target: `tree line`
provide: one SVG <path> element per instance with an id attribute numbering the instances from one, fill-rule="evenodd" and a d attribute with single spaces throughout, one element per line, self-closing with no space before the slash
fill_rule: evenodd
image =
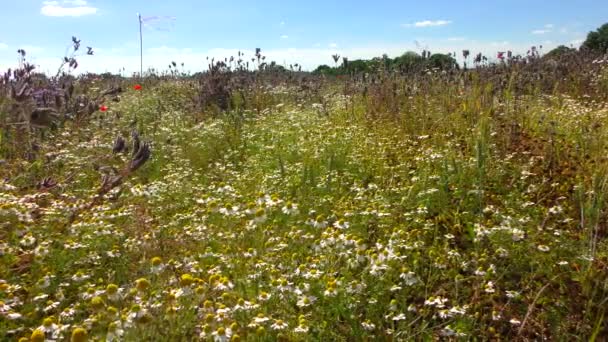
<path id="1" fill-rule="evenodd" d="M 429 51 L 423 50 L 422 54 L 412 51 L 408 51 L 394 59 L 385 54 L 380 57 L 376 57 L 368 60 L 364 59 L 349 60 L 347 57 L 342 57 L 338 54 L 332 55 L 334 62 L 334 66 L 324 64 L 316 68 L 312 73 L 335 76 L 371 72 L 382 69 L 387 70 L 395 70 L 405 72 L 429 69 L 437 69 L 444 70 L 459 69 L 460 67 L 455 58 L 456 53 L 450 53 L 446 54 L 438 53 L 433 54 Z M 597 52 L 602 53 L 608 53 L 608 22 L 594 31 L 589 32 L 586 39 L 581 46 L 580 50 Z M 579 51 L 575 48 L 561 45 L 541 57 L 545 58 L 554 58 L 564 54 Z M 471 61 L 474 65 L 487 62 L 487 58 L 481 54 L 478 54 L 469 60 L 470 53 L 469 50 L 463 50 L 462 55 L 465 61 L 464 65 L 465 69 Z M 522 56 L 513 56 L 509 51 L 505 57 L 505 52 L 498 52 L 497 57 L 498 61 L 502 61 L 506 58 L 509 59 L 521 57 Z M 528 51 L 528 56 L 540 57 L 535 47 Z"/>

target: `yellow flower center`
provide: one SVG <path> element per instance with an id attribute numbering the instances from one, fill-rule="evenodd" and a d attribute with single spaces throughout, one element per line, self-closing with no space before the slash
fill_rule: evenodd
<path id="1" fill-rule="evenodd" d="M 114 284 L 109 284 L 106 288 L 107 293 L 111 295 L 116 294 L 118 290 L 118 286 Z"/>
<path id="2" fill-rule="evenodd" d="M 45 338 L 45 335 L 43 331 L 38 329 L 35 329 L 30 338 L 30 341 L 33 342 L 44 342 Z"/>
<path id="3" fill-rule="evenodd" d="M 183 274 L 180 279 L 180 285 L 183 286 L 190 286 L 194 281 L 194 279 L 192 275 L 188 274 Z"/>
<path id="4" fill-rule="evenodd" d="M 143 278 L 139 278 L 141 279 L 136 280 L 136 288 L 140 291 L 144 291 L 148 289 L 150 285 L 150 283 L 147 279 Z"/>
<path id="5" fill-rule="evenodd" d="M 162 263 L 162 259 L 159 257 L 155 257 L 151 259 L 151 262 L 153 266 L 157 266 L 161 264 Z"/>
<path id="6" fill-rule="evenodd" d="M 71 342 L 85 342 L 87 339 L 87 333 L 85 329 L 81 328 L 77 328 L 73 330 L 71 338 Z"/>
<path id="7" fill-rule="evenodd" d="M 49 317 L 48 317 L 43 320 L 43 326 L 46 327 L 50 327 L 53 323 L 53 319 Z"/>

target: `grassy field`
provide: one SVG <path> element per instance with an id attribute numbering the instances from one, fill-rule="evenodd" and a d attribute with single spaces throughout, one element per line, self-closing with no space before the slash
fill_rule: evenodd
<path id="1" fill-rule="evenodd" d="M 608 337 L 608 233 L 606 199 L 608 183 L 608 71 L 600 60 L 593 71 L 577 70 L 549 79 L 532 78 L 542 73 L 519 66 L 453 73 L 431 71 L 414 76 L 401 76 L 386 72 L 366 77 L 323 78 L 299 73 L 286 77 L 255 75 L 245 88 L 232 91 L 227 112 L 195 98 L 209 94 L 207 82 L 175 77 L 143 79 L 135 91 L 135 79 L 76 81 L 77 90 L 89 95 L 113 82 L 121 82 L 124 91 L 119 102 L 97 98 L 102 108 L 83 118 L 65 120 L 55 129 L 32 130 L 26 139 L 8 125 L 0 143 L 4 157 L 0 170 L 0 335 L 2 340 L 145 341 L 218 340 L 276 341 L 404 340 L 601 340 Z M 18 154 L 27 139 L 33 153 Z"/>

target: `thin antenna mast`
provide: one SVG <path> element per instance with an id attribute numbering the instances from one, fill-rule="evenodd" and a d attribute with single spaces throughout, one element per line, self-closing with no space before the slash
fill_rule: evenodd
<path id="1" fill-rule="evenodd" d="M 142 25 L 142 21 L 141 14 L 137 12 L 139 24 L 140 45 L 140 78 L 143 77 L 143 42 Z"/>

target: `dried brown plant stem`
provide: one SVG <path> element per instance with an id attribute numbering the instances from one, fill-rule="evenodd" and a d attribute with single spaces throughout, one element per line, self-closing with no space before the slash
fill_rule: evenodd
<path id="1" fill-rule="evenodd" d="M 523 332 L 527 322 L 531 315 L 534 309 L 536 303 L 540 296 L 544 291 L 555 279 L 559 277 L 559 275 L 553 277 L 549 282 L 539 289 L 533 301 L 529 307 L 520 327 L 518 331 L 518 335 L 521 335 Z"/>
<path id="2" fill-rule="evenodd" d="M 81 214 L 103 203 L 105 194 L 106 195 L 115 188 L 121 185 L 126 178 L 127 178 L 143 165 L 149 158 L 151 153 L 150 152 L 149 144 L 147 143 L 140 144 L 137 133 L 134 133 L 134 139 L 137 143 L 137 149 L 135 150 L 131 159 L 117 175 L 107 175 L 102 178 L 102 183 L 96 193 L 88 204 L 82 207 L 78 208 L 71 214 L 67 224 L 68 225 L 72 224 Z"/>

